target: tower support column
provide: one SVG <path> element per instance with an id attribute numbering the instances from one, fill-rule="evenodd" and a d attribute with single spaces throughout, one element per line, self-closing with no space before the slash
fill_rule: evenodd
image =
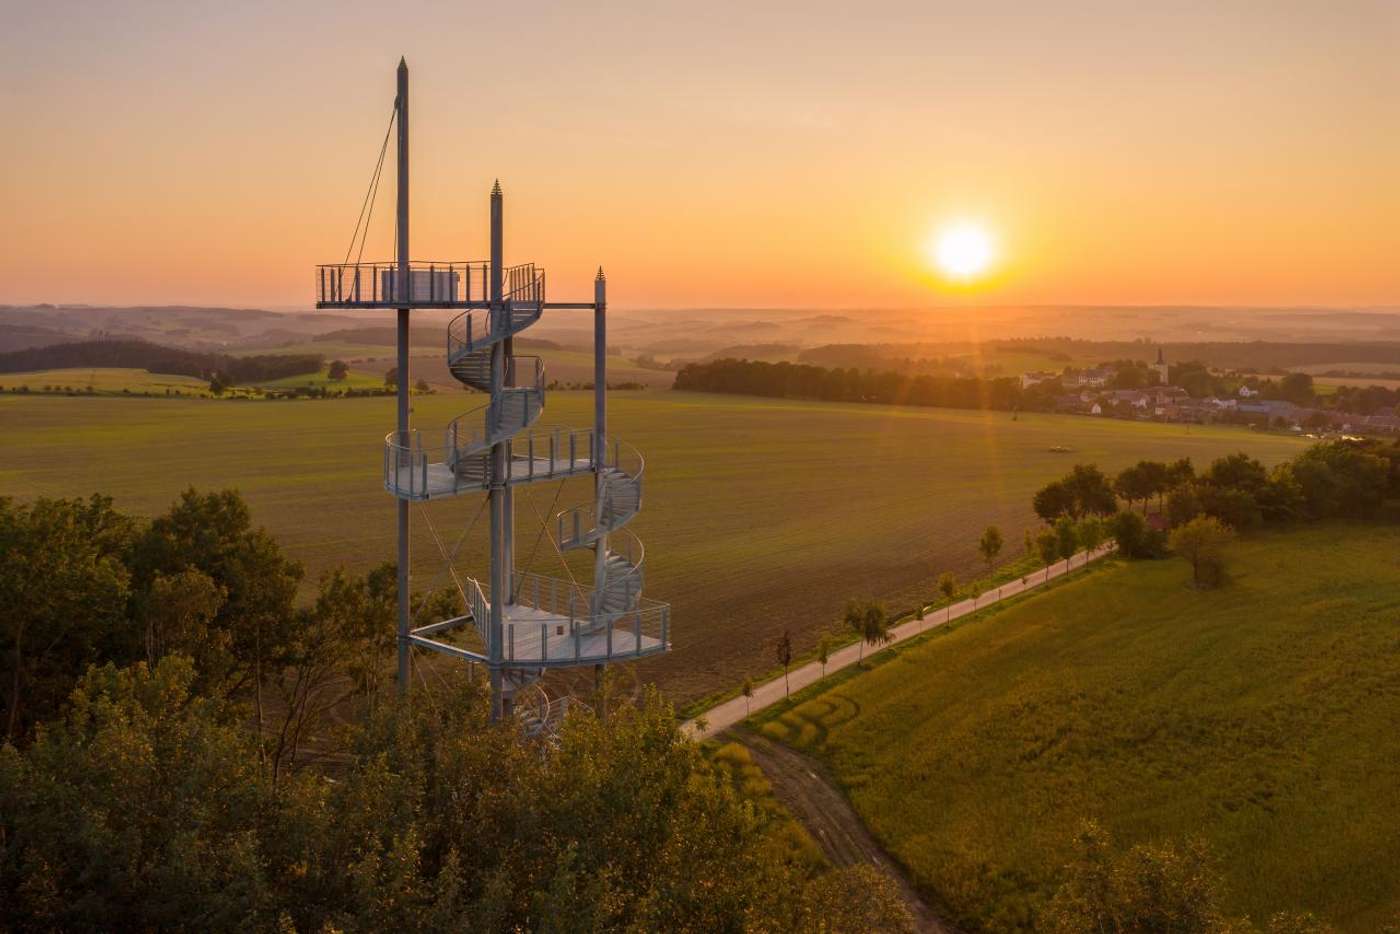
<path id="1" fill-rule="evenodd" d="M 504 548 L 506 513 L 505 465 L 507 445 L 498 442 L 491 447 L 491 476 L 488 496 L 490 517 L 490 589 L 489 662 L 491 694 L 491 720 L 498 721 L 503 714 L 504 618 L 507 590 Z M 500 185 L 496 183 L 490 197 L 490 298 L 493 329 L 498 335 L 508 329 L 503 298 L 503 200 Z M 504 379 L 505 349 L 502 340 L 492 344 L 491 369 L 491 405 L 498 404 Z M 495 430 L 495 411 L 488 418 L 488 430 Z"/>
<path id="2" fill-rule="evenodd" d="M 606 335 L 606 281 L 601 266 L 594 281 L 594 362 L 595 366 L 594 385 L 594 441 L 593 466 L 595 477 L 595 528 L 598 534 L 595 544 L 595 558 L 593 611 L 595 615 L 601 612 L 606 577 L 607 536 L 604 527 L 604 466 L 607 462 L 606 371 L 607 340 Z"/>
<path id="3" fill-rule="evenodd" d="M 402 57 L 397 70 L 397 192 L 396 297 L 406 303 L 412 300 L 409 261 L 409 154 L 408 69 Z M 397 611 L 397 688 L 400 695 L 405 695 L 409 687 L 411 658 L 409 636 L 410 596 L 409 501 L 400 498 L 397 503 Z M 411 450 L 409 391 L 409 307 L 398 307 L 397 312 L 397 431 L 401 450 Z"/>

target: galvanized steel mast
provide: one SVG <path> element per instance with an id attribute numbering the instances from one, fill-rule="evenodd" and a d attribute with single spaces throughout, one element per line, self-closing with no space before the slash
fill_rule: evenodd
<path id="1" fill-rule="evenodd" d="M 397 71 L 396 114 L 397 124 L 396 296 L 404 303 L 397 309 L 397 426 L 401 439 L 407 439 L 410 427 L 409 378 L 410 317 L 409 264 L 409 155 L 408 68 L 402 56 Z M 400 695 L 406 693 L 410 677 L 411 654 L 409 636 L 410 599 L 409 502 L 400 498 L 397 505 L 397 647 L 398 653 L 397 688 Z"/>

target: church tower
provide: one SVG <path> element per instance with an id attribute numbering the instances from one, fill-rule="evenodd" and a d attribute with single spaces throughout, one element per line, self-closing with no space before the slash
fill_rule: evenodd
<path id="1" fill-rule="evenodd" d="M 1169 369 L 1164 357 L 1163 349 L 1159 346 L 1158 351 L 1157 358 L 1153 368 L 1158 375 L 1160 385 L 1169 385 Z"/>

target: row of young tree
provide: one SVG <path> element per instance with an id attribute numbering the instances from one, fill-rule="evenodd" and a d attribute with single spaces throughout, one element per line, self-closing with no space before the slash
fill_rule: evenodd
<path id="1" fill-rule="evenodd" d="M 1023 388 L 1015 377 L 952 377 L 921 373 L 912 362 L 876 357 L 882 368 L 826 367 L 804 363 L 770 362 L 730 358 L 685 364 L 677 373 L 674 389 L 801 399 L 977 409 L 1044 411 L 1053 409 L 1057 398 L 1068 391 L 1059 377 Z M 1224 377 L 1197 360 L 1170 365 L 1170 384 L 1185 388 L 1191 397 L 1231 396 L 1240 385 L 1251 387 L 1261 398 L 1291 401 L 1302 406 L 1319 405 L 1342 412 L 1369 415 L 1400 404 L 1400 390 L 1383 386 L 1341 387 L 1333 395 L 1318 397 L 1311 376 L 1305 373 L 1288 373 L 1277 380 L 1258 377 Z M 1157 373 L 1141 360 L 1118 360 L 1105 365 L 1115 370 L 1107 389 L 1142 389 L 1157 383 Z"/>
<path id="2" fill-rule="evenodd" d="M 318 373 L 322 367 L 324 358 L 318 354 L 289 354 L 237 355 L 212 353 L 165 346 L 135 339 L 72 342 L 0 353 L 0 373 L 58 369 L 104 367 L 144 369 L 152 373 L 179 375 L 212 380 L 216 378 L 225 386 L 274 380 L 292 376 Z"/>
<path id="3" fill-rule="evenodd" d="M 679 370 L 673 387 L 678 390 L 742 394 L 772 397 L 976 409 L 1050 408 L 1053 398 L 1036 387 L 1024 391 L 1016 378 L 979 379 L 907 374 L 890 370 L 830 369 L 813 365 L 728 359 L 686 364 Z"/>
<path id="4" fill-rule="evenodd" d="M 1111 483 L 1094 467 L 1076 467 L 1070 477 L 1046 487 L 1036 495 L 1036 512 L 1048 521 L 1067 511 L 1110 514 L 1109 490 L 1130 504 L 1142 502 L 1144 515 L 1153 499 L 1171 528 L 1199 514 L 1211 515 L 1240 531 L 1261 523 L 1332 518 L 1400 518 L 1396 502 L 1400 497 L 1400 441 L 1388 444 L 1374 440 L 1342 440 L 1317 443 L 1271 470 L 1243 452 L 1219 458 L 1198 475 L 1188 459 L 1169 464 L 1144 461 L 1121 472 Z M 1081 490 L 1088 490 L 1089 509 Z"/>
<path id="5" fill-rule="evenodd" d="M 512 723 L 489 724 L 483 688 L 455 667 L 429 669 L 408 703 L 387 689 L 394 625 L 394 568 L 326 575 L 309 605 L 295 600 L 304 573 L 251 518 L 237 494 L 189 491 L 164 515 L 147 522 L 116 511 L 109 499 L 0 501 L 0 588 L 6 740 L 0 748 L 0 898 L 4 930 L 265 930 L 269 931 L 602 930 L 860 931 L 908 929 L 908 912 L 887 879 L 861 870 L 825 870 L 794 854 L 768 816 L 677 730 L 672 710 L 653 695 L 599 717 L 577 704 L 552 741 L 526 740 Z M 415 596 L 415 613 L 455 613 L 452 596 Z"/>
<path id="6" fill-rule="evenodd" d="M 1339 518 L 1374 518 L 1400 522 L 1400 441 L 1387 444 L 1373 439 L 1319 442 L 1270 470 L 1243 452 L 1218 458 L 1199 474 L 1188 458 L 1170 463 L 1143 461 L 1124 469 L 1111 480 L 1094 465 L 1076 465 L 1068 475 L 1041 488 L 1032 499 L 1035 511 L 1058 535 L 1070 526 L 1102 519 L 1104 532 L 1116 541 L 1119 551 L 1127 557 L 1152 558 L 1175 552 L 1190 561 L 1196 586 L 1213 586 L 1223 579 L 1220 550 L 1233 534 L 1264 524 Z"/>
<path id="7" fill-rule="evenodd" d="M 1062 560 L 1068 573 L 1073 558 L 1082 552 L 1091 554 L 1111 540 L 1126 557 L 1147 558 L 1178 554 L 1191 565 L 1195 587 L 1212 587 L 1224 580 L 1223 549 L 1236 532 L 1262 523 L 1342 517 L 1387 517 L 1400 521 L 1400 442 L 1386 445 L 1376 440 L 1320 442 L 1272 470 L 1242 452 L 1219 458 L 1199 475 L 1188 457 L 1171 462 L 1139 461 L 1110 478 L 1094 465 L 1077 465 L 1064 477 L 1046 484 L 1033 496 L 1033 509 L 1047 526 L 1038 533 L 1025 530 L 1024 553 L 1044 567 L 1046 580 L 1053 566 Z M 895 620 L 883 603 L 873 600 L 851 600 L 842 621 L 859 644 L 858 662 L 863 662 L 863 649 L 888 644 Z M 1001 530 L 993 524 L 985 529 L 976 545 L 990 576 L 1005 544 Z M 979 595 L 978 587 L 963 587 L 952 572 L 943 572 L 936 585 L 948 612 L 959 594 Z M 775 657 L 786 679 L 795 654 L 791 635 L 786 630 L 774 642 Z M 834 642 L 824 633 L 816 648 L 823 675 Z M 751 700 L 755 684 L 746 677 L 740 694 Z M 1155 504 L 1157 512 L 1149 522 L 1149 507 Z"/>

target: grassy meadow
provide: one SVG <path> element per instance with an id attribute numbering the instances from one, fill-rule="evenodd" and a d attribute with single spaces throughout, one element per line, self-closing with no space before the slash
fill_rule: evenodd
<path id="1" fill-rule="evenodd" d="M 300 388 L 323 389 L 330 391 L 353 389 L 381 389 L 385 386 L 383 373 L 351 368 L 344 379 L 336 380 L 330 378 L 328 366 L 317 373 L 299 374 L 252 384 L 265 389 L 296 389 Z"/>
<path id="2" fill-rule="evenodd" d="M 1034 490 L 1079 462 L 1096 462 L 1111 472 L 1143 458 L 1192 457 L 1198 464 L 1239 449 L 1274 464 L 1301 449 L 1302 439 L 1243 431 L 1045 415 L 856 405 L 651 391 L 610 395 L 610 430 L 640 448 L 647 458 L 644 508 L 632 525 L 647 545 L 647 590 L 674 605 L 674 652 L 643 669 L 682 703 L 772 668 L 771 639 L 788 627 L 799 652 L 809 648 L 851 597 L 878 596 L 896 608 L 934 597 L 936 575 L 950 569 L 965 579 L 985 572 L 974 543 L 987 523 L 1001 525 L 1010 558 L 1020 551 L 1022 530 L 1036 521 L 1028 504 Z M 395 417 L 392 397 L 285 402 L 6 396 L 0 396 L 0 420 L 13 442 L 0 449 L 0 494 L 25 498 L 110 493 L 121 508 L 149 515 L 163 511 L 185 487 L 240 489 L 260 522 L 315 576 L 340 563 L 359 570 L 394 557 L 394 502 L 382 489 L 382 442 Z M 471 496 L 413 508 L 415 587 L 445 586 L 444 561 L 433 532 L 450 552 L 469 525 L 456 562 L 463 573 L 484 574 L 484 496 Z M 592 494 L 582 479 L 523 490 L 517 497 L 517 564 L 546 573 L 562 573 L 537 520 Z M 485 401 L 460 391 L 414 397 L 414 420 L 432 440 L 451 418 Z M 593 398 L 587 392 L 551 392 L 541 424 L 587 425 Z"/>
<path id="3" fill-rule="evenodd" d="M 169 374 L 155 374 L 140 368 L 69 368 L 0 374 L 0 389 L 12 390 L 27 386 L 31 392 L 38 392 L 49 386 L 50 391 L 68 389 L 77 392 L 91 391 L 98 394 L 153 393 L 179 392 L 189 395 L 209 396 L 208 381 L 194 377 Z"/>
<path id="4" fill-rule="evenodd" d="M 1070 855 L 1069 840 L 1080 820 L 1095 817 L 1121 845 L 1202 834 L 1212 846 L 1229 883 L 1230 908 L 1261 923 L 1279 909 L 1310 910 L 1349 931 L 1375 931 L 1400 911 L 1400 770 L 1395 743 L 1400 714 L 1400 528 L 1338 524 L 1247 537 L 1233 548 L 1227 588 L 1194 592 L 1182 561 L 1119 564 L 1035 595 L 898 651 L 883 653 L 874 669 L 843 680 L 768 718 L 763 732 L 815 754 L 843 786 L 868 826 L 954 919 L 981 929 L 1010 930 L 1026 925 Z"/>

